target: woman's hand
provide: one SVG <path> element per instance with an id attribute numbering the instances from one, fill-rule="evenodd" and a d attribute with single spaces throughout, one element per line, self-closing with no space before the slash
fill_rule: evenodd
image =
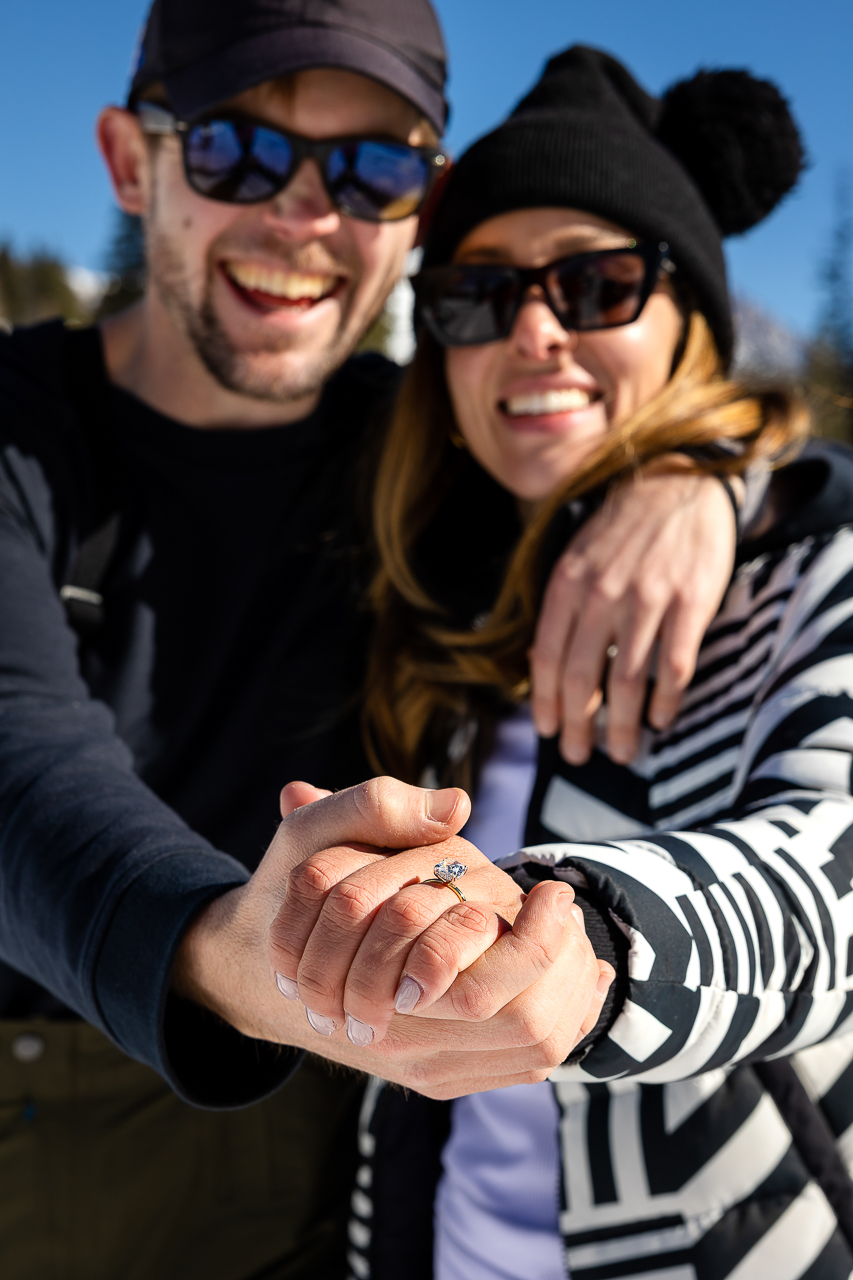
<path id="1" fill-rule="evenodd" d="M 613 491 L 602 509 L 587 521 L 556 565 L 547 586 L 531 656 L 532 712 L 539 733 L 545 737 L 560 732 L 560 752 L 572 765 L 586 762 L 593 746 L 593 719 L 601 703 L 608 648 L 618 649 L 607 671 L 607 749 L 613 760 L 627 764 L 636 754 L 653 651 L 658 643 L 654 690 L 648 713 L 651 724 L 662 729 L 675 718 L 684 691 L 692 678 L 702 637 L 718 609 L 731 577 L 736 540 L 735 519 L 729 499 L 716 476 L 678 475 L 678 468 L 693 465 L 676 455 L 651 465 Z"/>
<path id="2" fill-rule="evenodd" d="M 395 1010 L 395 997 L 404 972 L 413 972 L 430 1004 L 443 995 L 458 974 L 476 961 L 516 919 L 525 897 L 514 881 L 467 842 L 455 836 L 441 844 L 388 855 L 356 845 L 326 849 L 296 866 L 289 875 L 285 900 L 272 928 L 272 949 L 281 992 L 301 999 L 312 1027 L 327 1035 L 348 1023 L 349 1037 L 359 1044 L 382 1038 Z M 460 902 L 448 887 L 422 883 L 434 876 L 435 863 L 445 858 L 462 862 L 469 868 L 460 884 L 467 902 Z M 570 889 L 560 890 L 568 912 L 574 899 Z M 417 951 L 416 972 L 406 964 L 414 947 Z M 352 1026 L 353 1018 L 367 1029 Z"/>

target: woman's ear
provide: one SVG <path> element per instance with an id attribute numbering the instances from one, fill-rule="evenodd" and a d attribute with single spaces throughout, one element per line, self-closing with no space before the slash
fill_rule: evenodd
<path id="1" fill-rule="evenodd" d="M 150 188 L 150 153 L 137 118 L 132 112 L 116 107 L 107 107 L 99 115 L 96 131 L 98 145 L 107 167 L 118 203 L 127 214 L 140 216 L 146 213 Z"/>

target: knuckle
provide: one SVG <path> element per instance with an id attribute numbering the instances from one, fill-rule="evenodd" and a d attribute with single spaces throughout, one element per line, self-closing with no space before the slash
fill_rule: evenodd
<path id="1" fill-rule="evenodd" d="M 608 685 L 611 697 L 620 698 L 624 700 L 635 697 L 642 688 L 643 680 L 640 672 L 633 674 L 629 672 L 614 673 L 609 676 Z"/>
<path id="2" fill-rule="evenodd" d="M 492 1017 L 495 1011 L 494 997 L 485 984 L 470 974 L 464 981 L 452 987 L 449 993 L 454 1010 L 461 1019 L 468 1021 L 485 1021 Z"/>
<path id="3" fill-rule="evenodd" d="M 566 673 L 563 683 L 566 721 L 573 722 L 582 718 L 582 711 L 583 701 L 587 699 L 594 682 L 585 674 L 573 670 Z M 573 709 L 574 715 L 569 715 Z"/>
<path id="4" fill-rule="evenodd" d="M 692 677 L 694 666 L 693 661 L 682 656 L 671 656 L 667 663 L 671 682 L 680 689 L 686 686 Z"/>
<path id="5" fill-rule="evenodd" d="M 413 971 L 423 978 L 428 987 L 437 987 L 444 981 L 455 976 L 458 968 L 443 949 L 439 938 L 433 936 L 425 935 L 418 941 L 410 954 L 407 964 L 407 971 Z"/>
<path id="6" fill-rule="evenodd" d="M 336 877 L 331 863 L 324 861 L 321 857 L 315 856 L 299 864 L 288 875 L 288 890 L 299 899 L 314 902 L 325 897 L 335 885 Z"/>
<path id="7" fill-rule="evenodd" d="M 585 558 L 575 552 L 566 552 L 556 564 L 552 580 L 555 586 L 565 588 L 573 588 L 585 581 L 591 572 L 591 567 Z"/>
<path id="8" fill-rule="evenodd" d="M 483 935 L 489 932 L 492 922 L 492 913 L 470 903 L 465 903 L 452 908 L 445 913 L 444 920 L 446 927 L 454 931 L 459 931 L 466 934 Z"/>
<path id="9" fill-rule="evenodd" d="M 548 971 L 556 960 L 564 940 L 563 938 L 538 937 L 534 936 L 525 939 L 525 951 L 536 972 L 540 975 Z"/>
<path id="10" fill-rule="evenodd" d="M 335 988 L 329 981 L 325 972 L 321 969 L 303 963 L 299 965 L 298 976 L 298 982 L 301 990 L 310 994 L 311 998 L 326 1003 L 337 1003 Z"/>
<path id="11" fill-rule="evenodd" d="M 560 641 L 556 635 L 547 634 L 539 637 L 530 652 L 530 661 L 532 668 L 536 671 L 542 671 L 548 668 L 558 660 L 561 650 Z"/>
<path id="12" fill-rule="evenodd" d="M 608 610 L 623 599 L 625 594 L 624 585 L 613 575 L 603 574 L 597 576 L 589 585 L 590 604 L 593 609 Z"/>
<path id="13" fill-rule="evenodd" d="M 433 918 L 427 904 L 414 894 L 399 893 L 383 905 L 380 912 L 381 922 L 391 933 L 408 935 L 420 933 L 431 924 Z"/>
<path id="14" fill-rule="evenodd" d="M 646 613 L 660 609 L 665 602 L 670 598 L 671 594 L 663 583 L 656 579 L 643 578 L 628 589 L 635 609 L 639 612 Z"/>
<path id="15" fill-rule="evenodd" d="M 329 891 L 325 909 L 332 920 L 345 926 L 361 923 L 373 909 L 375 904 L 369 892 L 364 885 L 342 882 Z"/>
<path id="16" fill-rule="evenodd" d="M 538 1046 L 547 1033 L 547 1029 L 543 1025 L 543 1020 L 536 1009 L 526 1003 L 513 1012 L 511 1031 L 515 1047 L 529 1049 L 534 1046 Z"/>
<path id="17" fill-rule="evenodd" d="M 395 779 L 385 776 L 370 778 L 353 788 L 353 802 L 360 816 L 373 824 L 378 822 L 380 826 L 393 819 L 397 812 L 401 784 Z"/>
<path id="18" fill-rule="evenodd" d="M 537 1049 L 541 1056 L 541 1060 L 537 1065 L 548 1074 L 561 1065 L 571 1048 L 562 1044 L 556 1036 L 550 1035 L 538 1044 Z"/>
<path id="19" fill-rule="evenodd" d="M 405 1084 L 420 1093 L 424 1093 L 432 1086 L 440 1082 L 440 1076 L 435 1063 L 430 1058 L 419 1061 L 411 1061 L 407 1064 L 404 1072 Z"/>
<path id="20" fill-rule="evenodd" d="M 270 929 L 269 944 L 277 959 L 277 964 L 280 969 L 285 960 L 297 963 L 301 959 L 302 949 L 301 945 L 297 945 L 294 940 L 292 931 L 283 924 L 275 921 Z"/>

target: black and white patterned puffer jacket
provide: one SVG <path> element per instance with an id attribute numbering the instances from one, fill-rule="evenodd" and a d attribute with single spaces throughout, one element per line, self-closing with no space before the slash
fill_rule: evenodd
<path id="1" fill-rule="evenodd" d="M 551 744 L 543 743 L 526 847 L 508 863 L 522 880 L 545 874 L 586 886 L 629 938 L 627 995 L 616 1018 L 581 1061 L 557 1069 L 550 1079 L 561 1115 L 562 1207 L 559 1218 L 567 1275 L 585 1280 L 850 1280 L 853 1267 L 853 1012 L 853 482 L 849 458 L 820 446 L 790 469 L 791 479 L 810 500 L 763 539 L 743 546 L 727 596 L 703 643 L 697 672 L 677 720 L 665 733 L 648 732 L 641 755 L 630 767 L 615 766 L 600 752 L 583 768 L 566 767 Z M 432 1204 L 451 1107 L 373 1083 L 367 1088 L 360 1140 L 362 1161 L 352 1201 L 350 1268 L 354 1280 L 428 1280 L 432 1272 Z"/>

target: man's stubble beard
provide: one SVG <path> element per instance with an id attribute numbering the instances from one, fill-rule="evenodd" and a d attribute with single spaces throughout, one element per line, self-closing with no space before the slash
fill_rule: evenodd
<path id="1" fill-rule="evenodd" d="M 301 368 L 297 374 L 291 369 L 277 373 L 272 360 L 256 361 L 254 357 L 284 355 L 291 349 L 286 339 L 260 347 L 249 353 L 237 351 L 216 314 L 213 297 L 215 267 L 210 261 L 206 268 L 204 289 L 200 303 L 194 303 L 180 254 L 163 232 L 148 226 L 147 249 L 149 285 L 157 291 L 165 307 L 178 321 L 203 365 L 217 382 L 229 391 L 257 400 L 284 404 L 316 395 L 355 349 L 362 335 L 361 331 L 346 333 L 351 304 L 344 306 L 336 334 L 314 358 L 303 355 Z M 365 331 L 373 318 L 373 314 L 364 325 Z"/>

